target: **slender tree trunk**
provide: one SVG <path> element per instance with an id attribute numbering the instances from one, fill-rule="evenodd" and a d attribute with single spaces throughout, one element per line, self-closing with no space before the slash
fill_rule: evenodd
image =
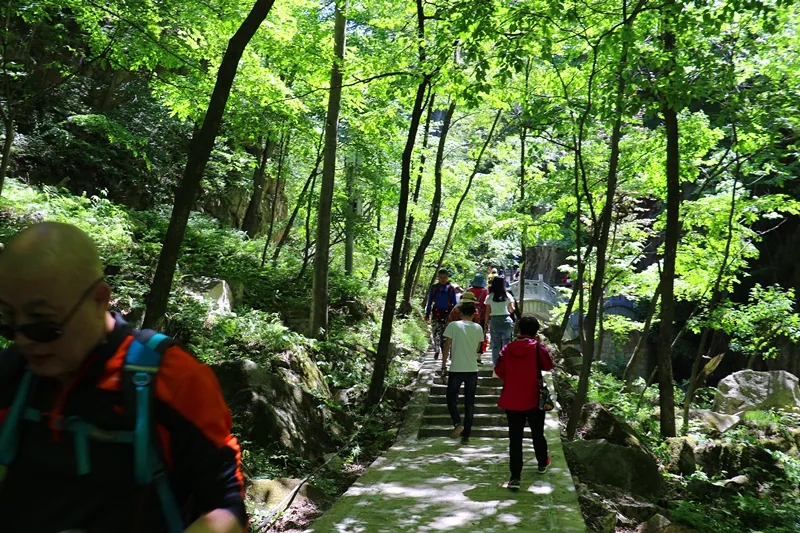
<path id="1" fill-rule="evenodd" d="M 660 399 L 660 423 L 662 437 L 676 437 L 676 427 L 671 348 L 675 310 L 674 286 L 675 268 L 680 229 L 679 215 L 680 207 L 680 171 L 679 130 L 677 116 L 677 110 L 665 97 L 662 109 L 664 117 L 666 134 L 666 173 L 667 189 L 664 258 L 661 281 L 662 295 L 658 349 L 658 372 Z M 675 47 L 675 34 L 668 28 L 663 35 L 664 47 L 668 55 L 673 56 Z M 666 75 L 671 76 L 672 69 Z"/>
<path id="2" fill-rule="evenodd" d="M 379 204 L 376 208 L 377 216 L 376 233 L 378 237 L 378 242 L 380 241 L 381 227 L 382 218 L 381 216 L 382 210 Z M 374 262 L 373 270 L 370 279 L 374 281 L 377 279 L 380 269 L 380 257 L 376 256 Z"/>
<path id="3" fill-rule="evenodd" d="M 259 163 L 254 172 L 253 183 L 253 192 L 242 223 L 242 230 L 246 232 L 249 238 L 255 238 L 261 223 L 261 205 L 267 180 L 266 167 L 273 154 L 276 143 L 268 136 L 260 153 Z"/>
<path id="4" fill-rule="evenodd" d="M 298 281 L 302 279 L 310 261 L 311 253 L 310 249 L 312 245 L 311 238 L 311 221 L 312 215 L 314 194 L 317 174 L 315 173 L 313 176 L 309 195 L 306 207 L 307 212 L 306 215 L 304 229 L 305 227 L 305 241 L 303 261 L 301 268 L 296 279 Z"/>
<path id="5" fill-rule="evenodd" d="M 355 182 L 355 164 L 354 162 L 347 165 L 346 171 L 347 209 L 345 224 L 345 272 L 348 277 L 353 276 L 355 243 L 355 219 L 356 215 Z"/>
<path id="6" fill-rule="evenodd" d="M 311 336 L 318 339 L 326 339 L 328 327 L 328 289 L 332 203 L 333 201 L 338 138 L 338 125 L 342 90 L 343 66 L 346 42 L 346 18 L 347 0 L 336 0 L 335 5 L 334 51 L 335 57 L 332 69 L 326 122 L 324 158 L 318 215 L 316 252 L 314 262 L 314 273 L 311 312 Z"/>
<path id="7" fill-rule="evenodd" d="M 162 329 L 165 314 L 174 275 L 191 208 L 196 198 L 203 174 L 221 124 L 227 102 L 240 60 L 247 45 L 269 13 L 275 0 L 257 0 L 246 18 L 229 42 L 219 69 L 214 89 L 201 127 L 192 138 L 185 170 L 176 194 L 171 217 L 147 301 L 143 328 Z"/>
<path id="8" fill-rule="evenodd" d="M 426 90 L 430 81 L 430 76 L 426 75 L 419 84 L 412 112 L 407 142 L 402 156 L 401 173 L 400 203 L 398 207 L 397 220 L 389 270 L 389 279 L 385 306 L 382 319 L 381 332 L 376 356 L 374 369 L 368 393 L 368 403 L 377 404 L 381 398 L 389 362 L 389 351 L 396 308 L 397 295 L 401 282 L 400 262 L 408 207 L 408 201 L 411 177 L 411 164 L 415 141 L 419 127 Z M 418 16 L 422 18 L 421 7 L 421 0 L 418 0 Z"/>
<path id="9" fill-rule="evenodd" d="M 0 195 L 2 195 L 5 180 L 10 163 L 10 156 L 15 134 L 15 124 L 10 114 L 4 112 L 4 121 L 5 135 L 2 152 L 2 162 L 0 162 Z"/>
<path id="10" fill-rule="evenodd" d="M 455 228 L 462 205 L 468 196 L 475 178 L 480 169 L 480 166 L 483 156 L 491 141 L 502 113 L 502 110 L 498 110 L 489 133 L 478 155 L 464 191 L 461 196 L 456 206 L 450 226 L 432 278 L 431 279 L 429 286 L 433 284 L 435 280 L 437 272 L 441 269 L 453 238 Z M 424 298 L 428 299 L 428 290 Z M 423 305 L 427 304 L 426 300 Z"/>
<path id="11" fill-rule="evenodd" d="M 618 83 L 615 107 L 616 118 L 612 132 L 605 203 L 600 218 L 600 234 L 596 241 L 597 261 L 590 295 L 589 308 L 581 332 L 583 359 L 578 388 L 567 428 L 567 438 L 573 440 L 581 416 L 581 412 L 587 396 L 592 363 L 594 358 L 596 326 L 598 317 L 603 305 L 603 292 L 608 242 L 611 226 L 618 175 L 622 118 L 625 108 L 626 79 L 624 73 L 627 66 L 628 40 L 623 42 L 622 54 L 617 71 Z"/>
<path id="12" fill-rule="evenodd" d="M 290 233 L 293 228 L 295 220 L 300 208 L 303 204 L 309 187 L 318 174 L 323 152 L 322 145 L 322 137 L 321 135 L 314 168 L 310 173 L 298 198 L 294 209 L 287 223 L 271 259 L 273 263 L 276 263 L 283 247 L 287 241 Z M 266 246 L 262 258 L 262 268 L 266 255 Z"/>
<path id="13" fill-rule="evenodd" d="M 707 307 L 707 313 L 712 314 L 723 297 L 722 281 L 727 270 L 734 231 L 733 226 L 737 199 L 736 194 L 741 163 L 737 153 L 737 160 L 728 219 L 728 233 L 722 262 L 713 286 L 711 298 Z M 688 388 L 684 401 L 683 412 L 683 423 L 682 432 L 685 433 L 688 429 L 688 424 L 691 404 L 697 389 L 707 339 L 710 333 L 710 328 L 705 326 L 693 365 Z M 736 142 L 736 129 L 734 125 L 734 142 Z"/>
<path id="14" fill-rule="evenodd" d="M 280 149 L 276 173 L 276 178 L 275 187 L 271 198 L 270 215 L 270 219 L 265 242 L 265 250 L 268 243 L 272 242 L 276 217 L 276 213 L 279 197 L 285 186 L 286 180 L 282 178 L 283 174 L 283 169 L 285 161 L 288 156 L 291 132 L 285 131 L 280 144 Z"/>
<path id="15" fill-rule="evenodd" d="M 416 183 L 413 194 L 413 204 L 415 207 L 418 203 L 426 159 L 426 153 L 428 146 L 430 127 L 433 109 L 435 101 L 435 93 L 429 93 L 426 104 L 427 108 L 427 114 L 424 128 L 420 162 Z M 408 218 L 408 224 L 405 233 L 401 263 L 401 274 L 405 274 L 408 263 L 412 241 L 414 222 L 415 221 L 413 211 Z M 401 304 L 401 314 L 403 311 L 403 305 L 405 298 Z"/>
<path id="16" fill-rule="evenodd" d="M 523 125 L 520 135 L 520 204 L 523 211 L 524 220 L 521 230 L 521 254 L 523 265 L 527 257 L 527 243 L 526 243 L 528 224 L 529 210 L 525 207 L 526 193 L 525 187 L 526 173 L 526 145 L 527 129 Z M 519 294 L 517 295 L 520 314 L 524 314 L 525 304 L 525 276 L 523 271 L 519 285 Z M 527 90 L 528 72 L 526 68 L 526 88 Z"/>
<path id="17" fill-rule="evenodd" d="M 634 349 L 634 351 L 626 366 L 624 375 L 625 379 L 625 390 L 630 392 L 635 377 L 633 371 L 644 353 L 649 333 L 653 318 L 657 309 L 657 303 L 660 296 L 661 285 L 659 281 L 650 302 L 642 333 Z"/>
<path id="18" fill-rule="evenodd" d="M 446 112 L 440 134 L 434 170 L 435 184 L 434 196 L 432 201 L 430 217 L 428 226 L 411 261 L 405 280 L 403 298 L 400 307 L 400 314 L 407 314 L 412 310 L 411 299 L 411 292 L 414 274 L 421 264 L 428 247 L 434 236 L 439 219 L 442 199 L 442 170 L 445 146 L 457 102 L 452 101 Z"/>

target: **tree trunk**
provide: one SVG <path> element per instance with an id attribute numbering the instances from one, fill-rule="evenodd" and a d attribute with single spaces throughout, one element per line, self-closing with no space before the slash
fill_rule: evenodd
<path id="1" fill-rule="evenodd" d="M 662 437 L 676 437 L 675 409 L 671 349 L 675 309 L 674 286 L 675 267 L 680 230 L 679 221 L 680 199 L 680 169 L 679 134 L 677 110 L 665 97 L 662 110 L 664 117 L 666 136 L 666 173 L 667 189 L 664 258 L 661 280 L 662 294 L 658 348 L 658 372 L 660 399 L 660 422 Z M 675 41 L 675 34 L 668 29 L 663 36 L 665 52 L 670 55 L 674 55 Z M 665 76 L 671 76 L 671 69 Z"/>
<path id="2" fill-rule="evenodd" d="M 641 357 L 644 354 L 651 324 L 657 308 L 657 303 L 660 296 L 661 286 L 660 281 L 655 290 L 649 306 L 641 337 L 638 340 L 633 353 L 626 366 L 624 374 L 625 382 L 625 390 L 630 392 L 634 379 L 633 370 Z"/>
<path id="3" fill-rule="evenodd" d="M 311 220 L 312 216 L 313 200 L 316 183 L 317 174 L 315 173 L 312 179 L 311 186 L 306 207 L 307 211 L 305 221 L 305 242 L 303 260 L 301 268 L 296 279 L 298 281 L 302 279 L 308 266 L 311 255 L 310 249 L 312 245 L 311 238 Z"/>
<path id="4" fill-rule="evenodd" d="M 475 178 L 480 168 L 482 158 L 493 136 L 502 113 L 502 110 L 498 110 L 489 133 L 479 153 L 472 171 L 464 191 L 461 196 L 456 206 L 450 226 L 435 269 L 432 277 L 429 286 L 434 283 L 438 270 L 441 269 L 445 258 L 451 244 L 455 228 L 462 205 L 468 196 Z M 426 301 L 428 296 L 429 291 L 426 291 Z M 422 304 L 427 306 L 427 301 Z"/>
<path id="5" fill-rule="evenodd" d="M 722 281 L 728 265 L 733 237 L 733 227 L 736 204 L 736 194 L 739 174 L 741 169 L 741 162 L 737 153 L 736 158 L 736 165 L 728 219 L 728 233 L 722 262 L 713 286 L 711 298 L 707 307 L 707 312 L 710 317 L 723 297 Z M 688 427 L 690 408 L 697 388 L 707 339 L 710 333 L 710 328 L 705 326 L 692 368 L 689 384 L 684 401 L 683 412 L 683 423 L 682 432 L 686 434 Z M 735 124 L 733 129 L 734 137 L 734 143 L 737 143 Z M 752 360 L 747 368 L 752 368 Z"/>
<path id="6" fill-rule="evenodd" d="M 261 206 L 264 194 L 267 180 L 266 167 L 273 154 L 276 143 L 268 136 L 265 142 L 264 147 L 260 152 L 259 163 L 254 171 L 253 182 L 253 190 L 250 201 L 243 220 L 241 229 L 247 234 L 250 239 L 255 238 L 261 223 Z"/>
<path id="7" fill-rule="evenodd" d="M 377 215 L 376 216 L 377 220 L 376 229 L 376 233 L 378 237 L 378 242 L 380 242 L 381 226 L 382 217 L 381 216 L 382 211 L 379 204 L 376 208 Z M 370 279 L 374 282 L 377 278 L 379 273 L 380 267 L 380 257 L 376 256 L 374 262 L 373 270 Z"/>
<path id="8" fill-rule="evenodd" d="M 345 223 L 345 274 L 349 277 L 353 276 L 354 260 L 355 236 L 356 201 L 355 196 L 355 161 L 347 165 L 346 171 L 347 209 Z"/>
<path id="9" fill-rule="evenodd" d="M 2 162 L 0 162 L 0 195 L 2 195 L 5 179 L 10 163 L 10 154 L 15 134 L 15 125 L 13 120 L 9 114 L 5 114 L 3 122 L 5 130 L 5 136 L 2 153 Z"/>
<path id="10" fill-rule="evenodd" d="M 220 65 L 215 85 L 202 126 L 193 135 L 182 180 L 177 190 L 169 224 L 147 301 L 143 328 L 162 329 L 173 279 L 190 212 L 196 197 L 205 168 L 219 131 L 227 102 L 240 60 L 245 48 L 269 13 L 275 0 L 257 0 L 248 15 L 229 42 Z"/>
<path id="11" fill-rule="evenodd" d="M 626 79 L 624 73 L 627 65 L 628 45 L 627 39 L 623 44 L 623 49 L 617 71 L 618 83 L 615 107 L 616 118 L 612 132 L 605 202 L 600 219 L 600 234 L 596 241 L 597 261 L 591 289 L 588 313 L 581 329 L 581 344 L 583 359 L 578 388 L 567 428 L 567 439 L 573 440 L 588 392 L 591 367 L 594 358 L 596 325 L 603 303 L 603 294 L 608 240 L 611 228 L 615 194 L 617 185 L 622 119 L 625 108 Z"/>
<path id="12" fill-rule="evenodd" d="M 415 188 L 413 194 L 413 203 L 415 207 L 418 203 L 419 197 L 426 159 L 426 151 L 428 146 L 430 127 L 433 109 L 435 101 L 435 93 L 429 93 L 426 104 L 427 108 L 427 114 L 424 128 L 420 162 Z M 405 233 L 401 263 L 401 274 L 405 274 L 408 263 L 412 241 L 414 222 L 415 221 L 413 211 L 408 218 L 408 224 Z M 405 299 L 401 303 L 401 313 L 404 312 L 403 307 Z"/>
<path id="13" fill-rule="evenodd" d="M 303 204 L 310 185 L 319 173 L 319 168 L 322 161 L 322 136 L 321 136 L 314 168 L 310 173 L 298 198 L 294 209 L 287 223 L 271 259 L 274 265 L 277 261 L 281 251 L 287 241 L 293 227 L 295 220 L 300 208 Z M 266 245 L 262 258 L 262 268 L 266 254 Z"/>
<path id="14" fill-rule="evenodd" d="M 525 197 L 526 159 L 526 144 L 527 128 L 523 126 L 520 133 L 520 204 L 524 214 L 524 220 L 521 231 L 521 253 L 522 261 L 525 262 L 527 250 L 526 241 L 528 224 L 529 210 L 525 208 Z M 517 296 L 520 315 L 524 314 L 525 298 L 525 275 L 522 271 L 519 286 L 519 294 Z M 526 88 L 527 90 L 528 70 L 526 67 Z"/>
<path id="15" fill-rule="evenodd" d="M 413 286 L 414 273 L 421 264 L 428 247 L 433 238 L 438 223 L 442 200 L 442 169 L 444 157 L 444 150 L 456 104 L 454 99 L 447 109 L 440 134 L 434 170 L 435 182 L 435 188 L 428 227 L 419 244 L 410 264 L 405 280 L 403 298 L 400 307 L 401 314 L 407 314 L 412 310 L 411 299 L 411 290 Z"/>
<path id="16" fill-rule="evenodd" d="M 279 146 L 279 156 L 276 171 L 276 180 L 274 190 L 271 196 L 270 219 L 265 241 L 265 250 L 267 245 L 272 242 L 276 217 L 276 213 L 279 197 L 285 186 L 286 180 L 282 178 L 284 164 L 288 154 L 291 133 L 288 131 L 284 133 Z"/>
<path id="17" fill-rule="evenodd" d="M 318 339 L 326 339 L 328 327 L 328 287 L 332 204 L 333 200 L 338 137 L 338 126 L 342 89 L 342 72 L 346 41 L 346 18 L 347 0 L 336 0 L 335 5 L 334 51 L 335 57 L 331 72 L 330 89 L 326 122 L 324 158 L 318 214 L 317 234 L 311 309 L 311 336 Z"/>
<path id="18" fill-rule="evenodd" d="M 416 138 L 422 113 L 422 109 L 426 90 L 430 81 L 430 75 L 425 75 L 418 87 L 412 112 L 410 125 L 406 145 L 402 156 L 401 173 L 401 182 L 397 220 L 389 270 L 389 279 L 385 306 L 382 319 L 381 330 L 375 361 L 374 369 L 368 393 L 368 403 L 377 404 L 381 398 L 389 362 L 389 351 L 396 308 L 397 295 L 401 281 L 400 262 L 406 221 L 411 175 L 411 162 Z M 422 18 L 421 9 L 421 0 L 418 0 L 418 16 Z"/>

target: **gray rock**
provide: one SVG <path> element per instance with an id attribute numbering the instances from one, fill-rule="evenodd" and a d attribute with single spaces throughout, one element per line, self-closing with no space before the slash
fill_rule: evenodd
<path id="1" fill-rule="evenodd" d="M 268 449 L 284 449 L 304 458 L 315 459 L 333 449 L 333 436 L 338 434 L 342 436 L 352 430 L 352 421 L 345 414 L 320 405 L 320 400 L 309 393 L 302 386 L 284 378 L 292 373 L 282 368 L 276 373 L 251 361 L 228 361 L 212 367 L 220 383 L 224 395 L 241 429 L 241 438 Z"/>
<path id="2" fill-rule="evenodd" d="M 277 479 L 254 479 L 246 490 L 246 499 L 260 510 L 269 512 L 273 510 L 286 500 L 287 496 L 297 487 L 301 479 L 279 478 Z M 308 502 L 316 507 L 324 509 L 330 506 L 332 500 L 322 491 L 310 483 L 305 483 L 298 491 L 292 504 L 293 506 Z"/>
<path id="3" fill-rule="evenodd" d="M 742 422 L 740 416 L 725 414 L 709 410 L 690 410 L 690 419 L 699 420 L 709 427 L 722 434 Z"/>
<path id="4" fill-rule="evenodd" d="M 661 533 L 672 523 L 667 518 L 660 514 L 656 514 L 652 518 L 642 525 L 637 529 L 637 533 Z"/>
<path id="5" fill-rule="evenodd" d="M 205 277 L 193 278 L 188 283 L 189 289 L 187 293 L 199 301 L 208 305 L 212 313 L 231 313 L 234 305 L 234 294 L 226 280 Z"/>
<path id="6" fill-rule="evenodd" d="M 668 470 L 672 473 L 683 475 L 690 475 L 696 471 L 697 466 L 694 449 L 697 445 L 696 438 L 688 437 L 667 438 L 669 458 Z"/>
<path id="7" fill-rule="evenodd" d="M 732 476 L 737 475 L 749 468 L 753 468 L 757 471 L 779 474 L 780 468 L 767 450 L 759 446 L 739 443 L 717 442 L 711 442 L 694 450 L 698 464 L 709 478 L 726 474 Z"/>
<path id="8" fill-rule="evenodd" d="M 601 404 L 592 402 L 584 405 L 581 415 L 581 421 L 577 432 L 583 440 L 591 440 L 604 439 L 609 442 L 621 446 L 640 448 L 649 453 L 636 431 L 628 424 L 617 417 Z"/>
<path id="9" fill-rule="evenodd" d="M 749 370 L 743 370 L 726 377 L 718 384 L 713 411 L 730 414 L 754 410 L 767 410 L 772 408 L 790 410 L 800 410 L 800 379 L 786 371 L 768 371 L 764 372 Z"/>
<path id="10" fill-rule="evenodd" d="M 570 462 L 570 467 L 576 469 L 579 476 L 583 481 L 613 486 L 646 497 L 659 495 L 664 491 L 665 483 L 660 473 L 656 459 L 650 454 L 637 447 L 627 447 L 613 444 L 603 439 L 597 440 L 564 442 L 564 451 Z"/>

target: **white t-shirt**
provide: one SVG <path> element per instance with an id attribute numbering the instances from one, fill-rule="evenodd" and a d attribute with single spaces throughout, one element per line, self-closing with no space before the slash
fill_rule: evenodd
<path id="1" fill-rule="evenodd" d="M 495 294 L 491 293 L 486 297 L 485 303 L 487 307 L 491 309 L 489 314 L 492 316 L 503 316 L 509 314 L 508 310 L 508 306 L 509 302 L 516 302 L 512 294 L 508 293 L 508 300 L 499 302 L 495 302 L 493 299 Z"/>
<path id="2" fill-rule="evenodd" d="M 443 336 L 452 340 L 450 351 L 451 359 L 450 372 L 478 372 L 477 355 L 477 348 L 479 343 L 483 342 L 484 338 L 483 330 L 480 325 L 473 322 L 459 320 L 448 323 Z"/>

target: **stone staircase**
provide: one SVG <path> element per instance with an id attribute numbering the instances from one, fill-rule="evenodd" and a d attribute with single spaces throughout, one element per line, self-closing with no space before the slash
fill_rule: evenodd
<path id="1" fill-rule="evenodd" d="M 475 414 L 471 437 L 508 438 L 507 420 L 504 410 L 496 406 L 502 389 L 502 381 L 493 376 L 492 365 L 488 364 L 479 366 L 479 378 L 475 401 Z M 446 403 L 446 393 L 447 387 L 440 377 L 436 377 L 431 385 L 419 433 L 419 438 L 449 436 L 453 429 Z M 425 366 L 438 370 L 441 366 L 441 360 L 434 361 L 432 354 L 428 354 L 425 360 Z M 459 397 L 459 411 L 463 421 L 465 412 L 463 390 L 463 385 Z M 483 357 L 484 361 L 491 361 L 491 355 L 487 353 Z M 530 438 L 530 429 L 526 428 L 526 437 Z"/>

